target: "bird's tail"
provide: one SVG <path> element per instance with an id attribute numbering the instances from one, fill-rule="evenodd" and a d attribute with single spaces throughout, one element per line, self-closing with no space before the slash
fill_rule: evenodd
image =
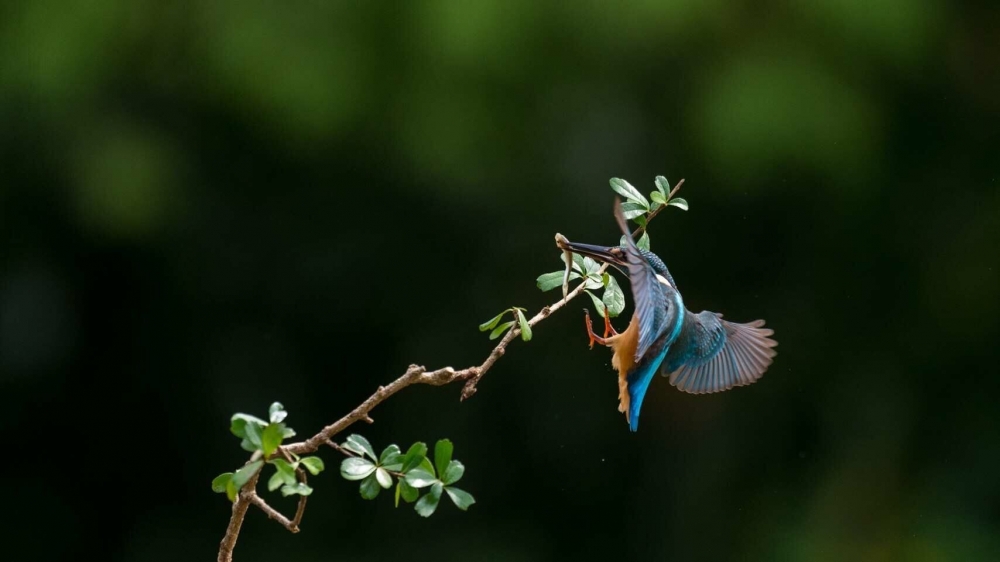
<path id="1" fill-rule="evenodd" d="M 664 348 L 652 361 L 641 363 L 627 376 L 627 387 L 629 398 L 627 420 L 630 426 L 630 431 L 635 432 L 638 428 L 640 411 L 645 394 L 650 384 L 666 355 L 668 348 Z"/>

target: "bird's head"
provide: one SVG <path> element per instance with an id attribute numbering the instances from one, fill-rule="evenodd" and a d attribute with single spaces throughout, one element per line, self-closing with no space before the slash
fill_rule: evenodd
<path id="1" fill-rule="evenodd" d="M 557 239 L 557 245 L 560 249 L 577 253 L 614 266 L 623 274 L 627 275 L 627 261 L 625 245 L 611 246 L 604 246 L 572 242 L 562 236 Z M 639 248 L 639 252 L 648 263 L 655 273 L 663 276 L 676 288 L 674 281 L 662 259 L 651 251 Z"/>

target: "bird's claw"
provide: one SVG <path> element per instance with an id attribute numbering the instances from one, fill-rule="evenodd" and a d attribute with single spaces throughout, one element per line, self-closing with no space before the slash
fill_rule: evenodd
<path id="1" fill-rule="evenodd" d="M 590 318 L 588 309 L 584 309 L 585 315 L 585 322 L 589 340 L 589 347 L 591 350 L 595 342 L 603 345 L 607 345 L 607 339 L 596 335 L 593 330 L 591 318 Z"/>
<path id="2" fill-rule="evenodd" d="M 605 339 L 609 337 L 609 334 L 614 335 L 618 335 L 618 332 L 616 332 L 611 324 L 610 319 L 610 315 L 607 306 L 604 306 L 604 312 L 605 328 L 604 337 Z"/>

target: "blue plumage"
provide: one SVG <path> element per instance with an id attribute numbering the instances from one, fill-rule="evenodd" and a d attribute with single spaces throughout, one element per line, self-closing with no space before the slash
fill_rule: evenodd
<path id="1" fill-rule="evenodd" d="M 628 419 L 631 431 L 637 431 L 641 407 L 648 387 L 666 356 L 669 349 L 665 347 L 651 360 L 637 366 L 634 370 L 627 374 L 627 388 L 630 400 Z"/>
<path id="2" fill-rule="evenodd" d="M 620 201 L 615 202 L 615 218 L 625 236 L 624 245 L 615 247 L 604 247 L 566 242 L 565 248 L 620 266 L 629 277 L 635 308 L 628 330 L 612 337 L 599 338 L 588 328 L 591 339 L 615 349 L 612 364 L 619 371 L 621 404 L 619 409 L 625 413 L 631 430 L 636 432 L 640 413 L 649 385 L 657 372 L 669 377 L 670 384 L 685 392 L 697 394 L 718 392 L 753 383 L 761 377 L 772 362 L 777 342 L 769 337 L 774 331 L 763 328 L 763 319 L 748 323 L 735 323 L 722 320 L 722 314 L 706 311 L 695 314 L 686 309 L 675 282 L 662 259 L 648 250 L 639 249 L 631 237 L 622 214 Z"/>

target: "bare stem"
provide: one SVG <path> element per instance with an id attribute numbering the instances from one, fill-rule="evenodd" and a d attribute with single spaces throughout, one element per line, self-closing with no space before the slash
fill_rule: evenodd
<path id="1" fill-rule="evenodd" d="M 296 530 L 291 532 L 297 532 L 303 516 L 308 497 L 304 495 L 300 495 L 296 511 L 292 524 L 295 529 Z M 300 482 L 304 485 L 306 485 L 308 480 L 305 472 L 301 467 L 297 469 L 297 475 Z"/>
<path id="2" fill-rule="evenodd" d="M 249 502 L 255 505 L 265 512 L 269 517 L 282 525 L 292 533 L 299 533 L 297 521 L 291 521 L 279 512 L 273 508 L 264 500 L 253 491 L 248 492 Z M 305 495 L 300 497 L 305 500 Z M 299 505 L 302 505 L 301 500 Z"/>
<path id="3" fill-rule="evenodd" d="M 460 397 L 463 402 L 477 392 L 477 385 L 482 378 L 505 353 L 508 345 L 522 333 L 516 326 L 509 330 L 480 365 L 458 370 L 448 366 L 429 372 L 424 366 L 410 365 L 404 374 L 387 385 L 381 386 L 355 409 L 306 440 L 282 446 L 278 452 L 287 459 L 290 453 L 298 455 L 315 452 L 325 443 L 346 455 L 353 456 L 333 441 L 332 437 L 343 431 L 357 421 L 374 422 L 368 413 L 382 402 L 402 389 L 415 384 L 441 386 L 460 380 L 465 381 Z M 268 505 L 254 490 L 260 473 L 258 472 L 245 486 L 233 505 L 231 519 L 219 549 L 218 562 L 231 562 L 234 548 L 249 505 L 254 504 L 293 533 L 298 533 L 307 497 L 301 495 L 294 519 L 290 520 Z M 561 300 L 544 307 L 527 322 L 533 327 L 582 293 L 586 284 L 582 282 Z M 662 205 L 647 216 L 646 224 L 658 215 L 667 205 Z M 668 198 L 672 198 L 685 182 L 682 178 L 671 191 Z M 642 234 L 647 227 L 641 226 L 632 233 L 633 238 Z M 299 469 L 298 474 L 301 482 L 306 483 L 306 474 Z M 599 271 L 603 274 L 607 269 L 609 264 L 603 264 Z"/>
<path id="4" fill-rule="evenodd" d="M 231 518 L 224 537 L 221 542 L 218 557 L 218 562 L 232 562 L 232 554 L 250 503 L 250 495 L 256 495 L 254 489 L 260 473 L 258 471 L 245 485 L 243 490 L 238 495 L 237 500 L 233 502 Z"/>

